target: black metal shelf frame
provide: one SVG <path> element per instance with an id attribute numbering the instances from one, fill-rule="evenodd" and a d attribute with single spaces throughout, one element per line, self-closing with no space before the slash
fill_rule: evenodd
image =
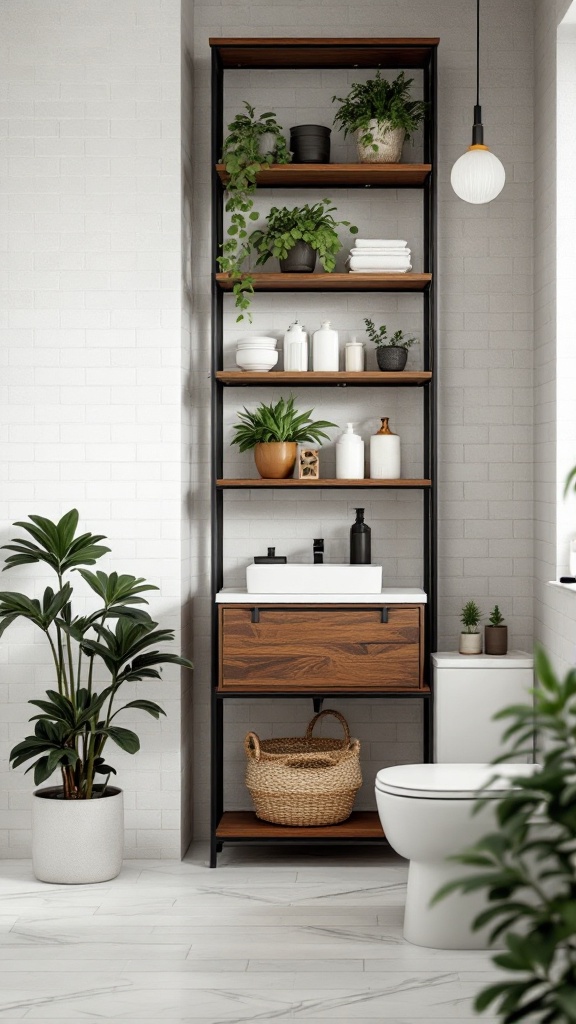
<path id="1" fill-rule="evenodd" d="M 398 55 L 394 67 L 419 68 L 423 71 L 424 98 L 430 105 L 424 125 L 424 162 L 433 165 L 424 185 L 411 186 L 423 192 L 424 273 L 432 273 L 432 281 L 421 294 L 423 303 L 423 370 L 432 372 L 432 378 L 421 389 L 423 397 L 423 478 L 432 480 L 432 486 L 423 489 L 423 583 L 427 598 L 425 609 L 425 682 L 430 689 L 403 693 L 368 692 L 274 693 L 280 699 L 309 697 L 317 710 L 325 698 L 364 699 L 419 699 L 423 701 L 423 745 L 425 762 L 433 758 L 433 694 L 431 686 L 431 653 L 436 650 L 437 630 L 437 371 L 436 352 L 437 320 L 436 289 L 437 149 L 437 43 L 432 41 L 422 49 L 420 63 L 402 63 L 402 46 L 390 46 Z M 215 596 L 223 587 L 223 506 L 225 489 L 217 485 L 223 474 L 223 396 L 226 383 L 215 378 L 216 371 L 223 370 L 223 313 L 224 293 L 215 280 L 224 232 L 224 187 L 216 169 L 221 153 L 223 139 L 225 51 L 212 40 L 211 89 L 212 301 L 211 310 L 212 362 L 211 387 L 211 585 L 212 589 L 211 702 L 211 821 L 210 866 L 215 867 L 224 842 L 271 843 L 278 845 L 297 845 L 304 842 L 365 845 L 383 840 L 338 838 L 321 840 L 300 839 L 218 838 L 215 832 L 224 812 L 223 782 L 224 703 L 228 699 L 270 697 L 270 693 L 225 693 L 217 690 L 218 672 L 218 609 Z M 342 45 L 333 66 L 343 68 L 355 66 L 346 62 L 346 46 Z M 394 191 L 400 186 L 375 185 L 370 188 Z M 340 386 L 364 386 L 344 381 Z M 335 386 L 330 384 L 316 384 L 321 387 Z M 250 63 L 243 65 L 249 71 Z"/>

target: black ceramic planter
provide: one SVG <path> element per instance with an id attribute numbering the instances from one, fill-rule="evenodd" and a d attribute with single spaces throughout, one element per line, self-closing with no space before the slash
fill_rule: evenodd
<path id="1" fill-rule="evenodd" d="M 378 346 L 376 351 L 378 366 L 381 371 L 400 371 L 404 370 L 407 360 L 408 353 L 405 348 L 397 346 Z"/>
<path id="2" fill-rule="evenodd" d="M 312 273 L 315 268 L 317 256 L 316 251 L 307 243 L 300 240 L 295 243 L 285 259 L 279 261 L 281 273 Z"/>
<path id="3" fill-rule="evenodd" d="M 331 129 L 320 125 L 300 125 L 290 128 L 290 148 L 293 153 L 293 163 L 330 163 L 330 141 Z"/>

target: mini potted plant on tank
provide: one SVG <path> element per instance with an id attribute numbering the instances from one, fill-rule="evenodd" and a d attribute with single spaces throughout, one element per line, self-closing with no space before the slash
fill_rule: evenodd
<path id="1" fill-rule="evenodd" d="M 332 101 L 341 104 L 334 118 L 334 123 L 342 129 L 345 135 L 356 133 L 359 160 L 363 162 L 400 163 L 404 141 L 410 139 L 425 115 L 428 104 L 422 101 L 410 99 L 410 88 L 414 79 L 406 80 L 404 72 L 391 82 L 382 78 L 378 70 L 375 77 L 363 83 L 354 83 L 346 97 L 333 97 Z"/>
<path id="2" fill-rule="evenodd" d="M 464 605 L 461 613 L 460 620 L 465 628 L 460 637 L 459 652 L 463 654 L 478 654 L 482 653 L 482 638 L 478 627 L 482 614 L 476 603 L 472 599 Z"/>
<path id="3" fill-rule="evenodd" d="M 364 318 L 367 334 L 376 347 L 376 353 L 378 365 L 381 371 L 401 371 L 405 368 L 410 347 L 418 343 L 418 339 L 411 337 L 407 337 L 403 331 L 397 330 L 389 339 L 387 325 L 381 325 L 378 329 L 370 318 Z"/>
<path id="4" fill-rule="evenodd" d="M 311 421 L 312 408 L 302 413 L 294 408 L 294 398 L 290 397 L 287 402 L 283 397 L 275 404 L 262 404 L 253 411 L 245 409 L 237 414 L 240 422 L 232 426 L 236 434 L 231 443 L 238 445 L 241 452 L 253 449 L 256 467 L 261 477 L 268 479 L 283 479 L 292 475 L 296 461 L 298 444 L 309 443 L 321 444 L 321 439 L 328 439 L 326 429 L 338 426 L 328 421 Z"/>
<path id="5" fill-rule="evenodd" d="M 497 604 L 489 616 L 489 624 L 485 625 L 484 633 L 485 635 L 485 653 L 488 655 L 497 655 L 501 656 L 506 654 L 508 649 L 508 632 L 504 618 Z"/>
<path id="6" fill-rule="evenodd" d="M 79 513 L 73 508 L 57 522 L 32 514 L 27 521 L 14 523 L 28 534 L 2 546 L 13 553 L 6 560 L 5 569 L 25 564 L 42 563 L 55 572 L 57 588 L 46 587 L 40 600 L 12 591 L 0 592 L 0 636 L 16 619 L 25 619 L 43 633 L 54 663 L 54 688 L 48 689 L 44 697 L 28 701 L 39 711 L 32 718 L 35 730 L 13 748 L 9 756 L 14 769 L 31 760 L 37 787 L 59 772 L 61 785 L 37 789 L 33 794 L 32 837 L 34 873 L 40 880 L 55 883 L 93 883 L 116 877 L 121 867 L 123 848 L 123 798 L 121 789 L 109 785 L 110 776 L 117 773 L 103 754 L 109 740 L 129 754 L 138 752 L 140 744 L 136 733 L 118 723 L 118 716 L 127 709 L 143 711 L 157 719 L 165 712 L 156 702 L 140 698 L 121 703 L 120 692 L 124 684 L 160 679 L 160 667 L 167 663 L 193 667 L 188 659 L 157 649 L 174 638 L 173 630 L 161 629 L 144 609 L 143 593 L 158 589 L 141 578 L 80 568 L 92 565 L 111 549 L 100 544 L 105 536 L 77 532 Z M 98 600 L 94 611 L 72 612 L 73 572 L 78 573 Z"/>
<path id="7" fill-rule="evenodd" d="M 307 204 L 301 207 L 272 207 L 266 219 L 267 228 L 254 230 L 250 237 L 250 245 L 258 255 L 256 265 L 262 265 L 272 258 L 279 259 L 281 273 L 313 273 L 318 258 L 325 272 L 332 273 L 336 264 L 336 256 L 342 247 L 337 231 L 337 227 L 346 226 L 353 235 L 359 230 L 347 220 L 336 221 L 332 215 L 336 208 L 329 199 L 324 199 L 311 206 Z"/>

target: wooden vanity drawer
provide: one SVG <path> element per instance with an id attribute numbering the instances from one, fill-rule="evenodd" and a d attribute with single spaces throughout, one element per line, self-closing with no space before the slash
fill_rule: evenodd
<path id="1" fill-rule="evenodd" d="M 391 605 L 383 611 L 380 606 L 369 607 L 324 605 L 306 606 L 220 606 L 220 688 L 227 691 L 274 690 L 293 692 L 309 690 L 350 690 L 417 689 L 422 686 L 423 605 Z"/>

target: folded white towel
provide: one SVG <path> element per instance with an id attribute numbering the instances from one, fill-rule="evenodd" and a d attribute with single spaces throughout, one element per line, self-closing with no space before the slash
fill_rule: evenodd
<path id="1" fill-rule="evenodd" d="M 387 257 L 392 256 L 397 256 L 402 257 L 411 255 L 411 250 L 407 247 L 401 248 L 381 248 L 367 249 L 369 248 L 358 249 L 352 248 L 350 251 L 350 256 L 359 257 L 368 257 L 383 256 Z"/>
<path id="2" fill-rule="evenodd" d="M 372 268 L 357 269 L 350 267 L 349 272 L 355 274 L 404 274 L 412 270 L 411 264 L 408 267 L 392 269 Z"/>
<path id="3" fill-rule="evenodd" d="M 360 248 L 401 248 L 407 246 L 407 241 L 399 239 L 373 239 L 355 238 L 355 247 Z"/>
<path id="4" fill-rule="evenodd" d="M 350 269 L 359 270 L 365 269 L 368 270 L 396 270 L 405 269 L 410 266 L 410 257 L 349 257 L 349 263 Z"/>

